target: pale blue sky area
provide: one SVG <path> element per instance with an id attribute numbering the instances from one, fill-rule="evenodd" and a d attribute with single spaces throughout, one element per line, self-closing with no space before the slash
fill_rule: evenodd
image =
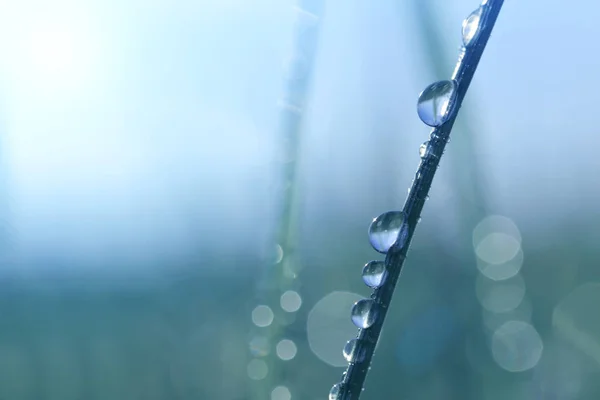
<path id="1" fill-rule="evenodd" d="M 129 269 L 146 269 L 167 259 L 195 260 L 208 248 L 225 255 L 231 247 L 257 249 L 267 238 L 273 200 L 271 189 L 277 100 L 281 93 L 282 65 L 290 53 L 294 14 L 291 2 L 277 0 L 155 1 L 6 1 L 0 1 L 0 67 L 2 87 L 2 172 L 10 202 L 4 217 L 14 226 L 15 250 L 26 263 L 38 257 L 93 266 L 127 264 Z M 593 154 L 599 143 L 595 107 L 599 60 L 596 42 L 600 29 L 596 16 L 600 6 L 590 0 L 580 2 L 507 0 L 462 110 L 467 110 L 478 137 L 477 150 L 494 207 L 524 225 L 546 227 L 583 207 L 595 207 L 599 193 L 593 182 L 600 162 Z M 400 207 L 418 162 L 418 148 L 429 130 L 418 120 L 415 109 L 417 94 L 431 81 L 450 77 L 454 60 L 441 60 L 448 76 L 432 76 L 410 2 L 328 0 L 324 16 L 303 145 L 301 182 L 306 196 L 304 216 L 313 217 L 332 206 L 344 217 L 366 222 L 384 209 Z M 466 0 L 431 0 L 448 54 L 458 54 L 461 21 L 478 3 Z M 432 191 L 430 213 L 447 214 L 450 173 L 442 168 Z M 459 132 L 447 151 L 450 158 Z"/>

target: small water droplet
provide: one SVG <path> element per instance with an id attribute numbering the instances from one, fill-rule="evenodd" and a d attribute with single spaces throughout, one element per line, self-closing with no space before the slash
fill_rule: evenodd
<path id="1" fill-rule="evenodd" d="M 329 393 L 329 400 L 342 400 L 342 384 L 340 383 L 336 383 L 331 389 Z"/>
<path id="2" fill-rule="evenodd" d="M 361 342 L 357 339 L 353 339 L 348 341 L 344 347 L 343 352 L 344 357 L 349 363 L 353 363 L 362 362 L 364 359 L 364 349 Z"/>
<path id="3" fill-rule="evenodd" d="M 377 303 L 371 299 L 362 299 L 355 303 L 351 311 L 351 318 L 353 323 L 359 328 L 366 329 L 372 326 L 375 322 L 378 316 L 379 312 Z"/>
<path id="4" fill-rule="evenodd" d="M 370 243 L 375 250 L 381 253 L 386 253 L 398 240 L 400 246 L 403 246 L 406 239 L 405 233 L 407 232 L 404 214 L 398 211 L 390 211 L 382 214 L 373 220 L 369 227 L 368 231 Z"/>
<path id="5" fill-rule="evenodd" d="M 419 152 L 419 154 L 421 158 L 426 158 L 430 153 L 431 155 L 431 151 L 427 151 L 429 150 L 429 141 L 426 141 L 420 145 Z"/>
<path id="6" fill-rule="evenodd" d="M 430 85 L 421 92 L 418 99 L 417 110 L 420 119 L 426 124 L 433 127 L 440 126 L 448 120 L 452 114 L 457 92 L 456 87 L 456 82 L 452 80 L 445 80 L 436 82 Z"/>
<path id="7" fill-rule="evenodd" d="M 372 288 L 377 288 L 381 286 L 387 276 L 387 270 L 384 262 L 380 261 L 372 261 L 363 266 L 362 277 L 364 283 L 368 286 Z"/>
<path id="8" fill-rule="evenodd" d="M 474 42 L 478 35 L 481 30 L 481 20 L 483 9 L 484 8 L 480 7 L 474 11 L 463 21 L 462 28 L 462 37 L 464 45 L 468 47 Z"/>

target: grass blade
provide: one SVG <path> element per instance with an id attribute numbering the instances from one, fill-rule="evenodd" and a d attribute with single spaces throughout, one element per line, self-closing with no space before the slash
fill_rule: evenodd
<path id="1" fill-rule="evenodd" d="M 433 129 L 429 143 L 431 155 L 422 159 L 403 209 L 408 228 L 405 239 L 397 241 L 387 252 L 385 263 L 389 274 L 383 285 L 374 291 L 371 297 L 375 302 L 380 310 L 374 324 L 366 329 L 361 329 L 357 338 L 361 347 L 360 351 L 361 357 L 355 362 L 350 363 L 340 383 L 335 385 L 330 393 L 330 400 L 356 400 L 360 398 L 375 348 L 378 341 L 393 294 L 396 285 L 413 235 L 432 184 L 433 179 L 448 140 L 458 112 L 471 82 L 500 11 L 504 0 L 489 0 L 484 2 L 480 25 L 480 32 L 469 46 L 463 49 L 453 77 L 456 83 L 456 95 L 453 113 L 445 123 Z M 401 229 L 400 236 L 405 233 Z"/>

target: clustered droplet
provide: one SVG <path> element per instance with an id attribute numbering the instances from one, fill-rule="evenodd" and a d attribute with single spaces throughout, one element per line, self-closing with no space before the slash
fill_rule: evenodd
<path id="1" fill-rule="evenodd" d="M 479 7 L 478 9 L 474 11 L 463 21 L 462 30 L 462 37 L 464 46 L 467 47 L 471 46 L 477 38 L 480 31 L 481 24 L 480 24 L 483 11 L 483 7 Z"/>
<path id="2" fill-rule="evenodd" d="M 381 286 L 387 276 L 387 270 L 384 262 L 380 261 L 372 261 L 363 266 L 362 276 L 364 283 L 368 286 L 372 288 L 377 288 Z"/>
<path id="3" fill-rule="evenodd" d="M 343 352 L 344 357 L 349 363 L 353 363 L 360 362 L 364 360 L 364 350 L 361 343 L 358 339 L 353 339 L 348 341 L 344 347 Z"/>
<path id="4" fill-rule="evenodd" d="M 329 400 L 342 400 L 342 384 L 340 383 L 336 383 L 331 389 L 329 395 Z"/>
<path id="5" fill-rule="evenodd" d="M 420 93 L 417 104 L 417 112 L 419 117 L 425 124 L 433 127 L 437 127 L 443 124 L 449 120 L 453 113 L 453 108 L 456 103 L 457 85 L 454 80 L 445 80 L 432 83 L 428 86 Z"/>
<path id="6" fill-rule="evenodd" d="M 387 253 L 392 246 L 397 242 L 401 248 L 406 240 L 408 231 L 404 213 L 397 211 L 393 211 L 382 214 L 374 219 L 370 225 L 368 233 L 371 244 L 375 250 L 381 253 Z"/>
<path id="7" fill-rule="evenodd" d="M 352 321 L 358 328 L 365 329 L 369 328 L 376 322 L 379 312 L 379 308 L 377 304 L 374 300 L 370 299 L 362 299 L 355 303 L 351 311 L 351 317 Z"/>

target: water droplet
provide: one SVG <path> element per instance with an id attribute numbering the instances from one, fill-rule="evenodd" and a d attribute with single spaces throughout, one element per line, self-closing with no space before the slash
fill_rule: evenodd
<path id="1" fill-rule="evenodd" d="M 381 253 L 386 253 L 398 240 L 398 244 L 401 248 L 406 241 L 408 231 L 403 212 L 391 211 L 382 214 L 373 220 L 369 227 L 368 231 L 370 243 L 375 250 Z"/>
<path id="2" fill-rule="evenodd" d="M 329 393 L 329 400 L 342 400 L 342 384 L 340 383 L 336 383 L 331 389 Z"/>
<path id="3" fill-rule="evenodd" d="M 478 9 L 474 11 L 463 21 L 462 28 L 462 36 L 463 42 L 466 47 L 470 46 L 475 40 L 481 30 L 481 19 L 483 8 L 479 7 Z"/>
<path id="4" fill-rule="evenodd" d="M 364 329 L 370 328 L 375 322 L 378 316 L 378 306 L 373 299 L 362 299 L 355 303 L 351 311 L 351 318 L 353 323 L 358 327 Z"/>
<path id="5" fill-rule="evenodd" d="M 344 358 L 350 363 L 355 363 L 360 362 L 364 360 L 364 349 L 361 344 L 361 342 L 357 339 L 353 339 L 348 341 L 344 347 L 343 352 Z"/>
<path id="6" fill-rule="evenodd" d="M 433 127 L 439 126 L 446 122 L 452 114 L 452 109 L 455 103 L 456 96 L 457 92 L 456 87 L 456 82 L 451 80 L 445 80 L 436 82 L 430 85 L 421 92 L 418 99 L 417 110 L 420 119 L 426 124 Z"/>
<path id="7" fill-rule="evenodd" d="M 362 277 L 364 283 L 368 286 L 372 288 L 377 288 L 381 286 L 387 276 L 387 270 L 384 262 L 380 261 L 372 261 L 363 266 Z"/>

